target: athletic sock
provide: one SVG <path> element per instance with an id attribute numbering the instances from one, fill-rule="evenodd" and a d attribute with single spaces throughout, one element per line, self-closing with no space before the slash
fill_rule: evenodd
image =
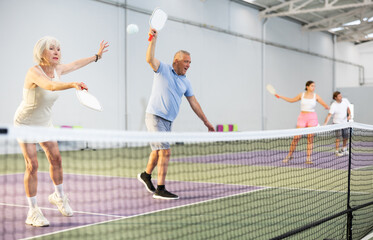
<path id="1" fill-rule="evenodd" d="M 62 183 L 58 185 L 54 185 L 55 189 L 55 191 L 60 198 L 62 198 L 64 196 L 63 185 Z"/>
<path id="2" fill-rule="evenodd" d="M 35 196 L 33 197 L 27 197 L 27 199 L 30 209 L 38 207 L 37 206 L 37 197 Z"/>

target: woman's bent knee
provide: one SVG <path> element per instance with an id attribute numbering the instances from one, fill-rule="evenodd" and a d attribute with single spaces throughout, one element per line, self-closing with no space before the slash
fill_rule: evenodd
<path id="1" fill-rule="evenodd" d="M 27 161 L 26 162 L 26 172 L 31 173 L 29 174 L 37 173 L 38 167 L 38 161 L 36 160 L 29 160 Z"/>

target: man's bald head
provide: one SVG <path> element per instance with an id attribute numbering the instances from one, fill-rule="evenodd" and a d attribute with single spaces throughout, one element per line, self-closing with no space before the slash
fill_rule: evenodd
<path id="1" fill-rule="evenodd" d="M 173 61 L 174 64 L 175 62 L 175 60 L 179 60 L 183 59 L 183 56 L 186 55 L 190 56 L 190 53 L 187 51 L 183 50 L 179 50 L 179 51 L 175 53 Z"/>

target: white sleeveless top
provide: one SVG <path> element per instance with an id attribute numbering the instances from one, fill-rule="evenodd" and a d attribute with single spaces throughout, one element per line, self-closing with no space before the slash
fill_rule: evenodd
<path id="1" fill-rule="evenodd" d="M 53 127 L 52 120 L 52 107 L 59 96 L 57 92 L 55 91 L 46 90 L 38 86 L 35 88 L 27 89 L 23 87 L 23 97 L 22 101 L 15 114 L 14 119 L 14 126 L 34 126 L 49 127 Z M 40 66 L 38 66 L 44 74 L 46 76 L 52 81 L 60 81 L 55 69 L 54 72 L 54 78 L 52 79 L 48 77 Z"/>
<path id="2" fill-rule="evenodd" d="M 310 99 L 304 98 L 304 93 L 305 95 L 304 91 L 302 94 L 301 101 L 301 111 L 308 112 L 313 112 L 315 111 L 316 103 L 316 95 L 314 92 L 314 95 L 312 99 Z"/>

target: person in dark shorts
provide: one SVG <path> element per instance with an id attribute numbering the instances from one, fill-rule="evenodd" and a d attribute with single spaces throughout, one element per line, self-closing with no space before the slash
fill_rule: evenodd
<path id="1" fill-rule="evenodd" d="M 347 99 L 342 97 L 342 95 L 339 91 L 335 91 L 333 95 L 334 102 L 331 104 L 329 112 L 324 122 L 324 125 L 327 125 L 331 117 L 332 115 L 333 117 L 333 124 L 344 123 L 348 122 L 351 118 L 350 103 Z M 349 153 L 347 149 L 348 133 L 348 129 L 346 128 L 336 132 L 336 148 L 335 153 L 337 156 L 341 156 L 346 155 Z M 339 149 L 341 135 L 343 140 L 342 147 L 343 148 Z"/>

